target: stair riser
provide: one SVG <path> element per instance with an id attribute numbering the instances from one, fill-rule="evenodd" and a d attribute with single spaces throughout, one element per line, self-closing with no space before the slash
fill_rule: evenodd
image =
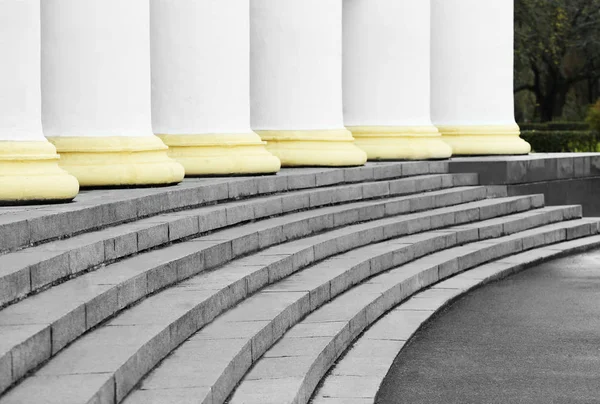
<path id="1" fill-rule="evenodd" d="M 425 312 L 418 321 L 412 321 L 402 328 L 402 339 L 408 341 L 420 329 L 422 325 L 455 300 L 475 289 L 546 261 L 572 254 L 590 250 L 600 246 L 600 241 L 597 236 L 582 241 L 579 245 L 556 250 L 548 249 L 537 251 L 533 251 L 525 257 L 521 255 L 510 257 L 510 263 L 502 259 L 479 267 L 437 284 L 432 289 L 442 288 L 449 289 L 456 288 L 456 294 L 438 303 L 436 307 Z M 314 404 L 327 404 L 332 400 L 336 402 L 351 401 L 352 394 L 345 394 L 354 390 L 352 384 L 356 379 L 357 372 L 349 370 L 356 365 L 355 360 L 361 361 L 365 358 L 353 354 L 356 348 L 360 349 L 369 345 L 376 340 L 382 341 L 380 335 L 385 334 L 385 338 L 398 337 L 397 320 L 394 316 L 397 312 L 402 312 L 403 305 L 399 305 L 392 311 L 377 320 L 353 345 L 345 356 L 335 366 L 330 374 L 332 376 L 325 376 L 324 383 L 312 399 Z M 370 369 L 360 372 L 360 377 L 367 379 L 376 379 L 374 383 L 369 383 L 368 389 L 363 388 L 360 392 L 361 397 L 369 397 L 370 402 L 374 401 L 380 385 L 391 367 L 394 359 L 401 352 L 402 346 L 398 350 L 383 358 L 378 358 L 378 370 Z M 462 277 L 459 289 L 453 282 Z M 330 382 L 329 377 L 333 379 L 341 375 L 337 382 Z M 427 292 L 412 296 L 412 300 Z M 557 247 L 569 243 L 560 243 Z M 335 397 L 330 399 L 325 397 Z M 389 325 L 393 322 L 394 326 Z"/>
<path id="2" fill-rule="evenodd" d="M 326 230 L 328 225 L 333 226 L 332 215 L 327 215 L 331 220 L 312 218 L 281 225 L 281 238 L 262 237 L 271 233 L 272 229 L 250 235 L 251 240 L 244 236 L 206 248 L 188 256 L 154 268 L 147 272 L 106 291 L 91 302 L 86 303 L 12 350 L 13 354 L 13 380 L 17 381 L 26 373 L 54 355 L 84 332 L 151 293 L 203 271 L 218 267 L 241 255 L 256 251 L 286 241 L 303 237 Z M 484 197 L 485 189 L 475 188 L 471 190 L 462 191 L 465 202 L 480 200 Z M 306 264 L 302 254 L 296 254 L 289 259 L 294 262 L 291 268 L 297 269 Z M 331 254 L 330 245 L 324 244 L 317 254 L 318 259 Z M 264 285 L 248 280 L 251 293 Z M 303 254 L 314 261 L 316 255 L 310 248 Z M 407 207 L 404 200 L 396 203 L 384 202 L 388 206 L 402 205 L 403 209 Z M 279 273 L 283 264 L 265 271 L 265 274 L 272 272 Z M 431 201 L 431 196 L 415 196 L 416 200 Z M 402 210 L 394 207 L 393 212 Z M 298 228 L 307 230 L 298 232 Z M 336 244 L 335 251 L 339 250 Z"/>
<path id="3" fill-rule="evenodd" d="M 67 237 L 80 233 L 181 209 L 188 209 L 212 203 L 222 202 L 246 197 L 348 183 L 385 180 L 414 175 L 441 174 L 448 172 L 448 162 L 423 162 L 411 164 L 397 164 L 375 165 L 345 169 L 332 169 L 308 173 L 234 179 L 210 184 L 184 184 L 150 195 L 104 203 L 95 206 L 75 208 L 71 207 L 47 207 L 42 210 L 15 215 L 22 217 L 0 225 L 0 252 L 11 250 L 58 238 Z"/>
<path id="4" fill-rule="evenodd" d="M 226 298 L 218 294 L 205 303 L 200 305 L 185 317 L 191 316 L 198 321 L 191 322 L 180 319 L 171 324 L 168 340 L 161 340 L 153 339 L 146 344 L 143 351 L 155 353 L 151 358 L 146 357 L 143 361 L 139 355 L 135 355 L 122 367 L 115 374 L 117 400 L 121 400 L 137 382 L 136 378 L 131 376 L 137 374 L 146 374 L 163 356 L 159 347 L 169 346 L 173 348 L 187 338 L 194 332 L 221 312 L 247 296 L 249 291 L 244 289 L 249 284 L 254 284 L 258 287 L 263 286 L 266 279 L 272 280 L 280 278 L 292 272 L 292 268 L 283 268 L 284 272 L 275 274 L 269 271 L 269 278 L 262 277 L 260 281 L 254 282 L 244 280 L 243 284 L 232 285 L 230 289 L 233 293 Z M 384 225 L 373 225 L 377 227 L 381 227 L 381 231 L 372 233 L 377 237 L 351 243 L 343 248 L 353 248 L 359 245 L 364 245 L 396 236 L 400 233 L 397 229 L 386 235 L 383 230 L 385 228 L 394 229 L 395 223 Z M 292 260 L 297 270 L 299 265 L 307 265 L 325 257 L 320 257 L 314 254 L 314 248 L 302 248 Z M 219 266 L 230 260 L 232 256 L 215 254 L 209 261 L 204 254 L 204 270 L 209 265 Z M 45 361 L 47 356 L 35 360 L 17 369 L 13 368 L 13 376 L 21 377 L 24 371 L 34 368 L 39 363 Z M 516 209 L 528 209 L 542 201 L 538 196 L 519 198 L 530 202 L 513 205 Z M 18 346 L 12 358 L 21 356 L 29 358 L 37 352 L 45 352 L 41 349 L 23 351 Z M 117 293 L 117 303 L 122 301 L 117 292 L 128 288 L 124 287 L 113 288 L 114 292 L 105 293 L 106 299 L 111 302 L 115 301 L 113 293 Z M 114 314 L 111 303 L 101 305 L 105 319 Z M 421 230 L 429 230 L 431 227 L 420 224 L 416 226 L 407 226 L 406 230 L 417 227 Z M 177 265 L 172 263 L 169 267 L 171 273 L 179 273 Z M 194 266 L 183 260 L 178 260 L 183 267 L 188 269 Z M 456 212 L 445 212 L 434 216 L 454 216 Z M 338 247 L 329 252 L 329 256 L 342 252 Z M 55 341 L 54 346 L 64 346 L 68 341 Z M 405 219 L 413 223 L 423 222 L 420 218 Z M 138 365 L 142 367 L 139 371 L 132 371 L 130 367 Z M 61 329 L 51 335 L 62 335 Z M 460 212 L 463 208 L 456 206 L 455 211 Z M 198 262 L 198 272 L 203 267 Z M 332 240 L 328 240 L 322 244 L 330 244 Z M 455 222 L 450 217 L 447 222 Z M 356 240 L 361 240 L 358 234 Z M 102 317 L 96 315 L 96 320 Z M 88 312 L 93 308 L 87 307 Z M 49 340 L 45 343 L 50 344 Z"/>
<path id="5" fill-rule="evenodd" d="M 154 248 L 185 239 L 199 236 L 204 233 L 250 221 L 302 210 L 375 198 L 406 195 L 424 190 L 446 189 L 461 184 L 476 185 L 476 177 L 471 175 L 443 174 L 423 180 L 412 178 L 361 184 L 272 196 L 263 199 L 202 209 L 198 212 L 182 212 L 146 219 L 132 225 L 133 231 L 126 232 L 74 248 L 70 246 L 75 240 L 67 240 L 59 243 L 54 252 L 46 250 L 45 254 L 49 256 L 0 278 L 0 307 L 40 290 L 52 284 L 69 278 L 102 265 Z M 26 250 L 18 254 L 34 254 L 37 258 L 41 253 Z M 365 215 L 364 208 L 358 215 Z M 18 260 L 12 265 L 21 265 Z"/>
<path id="6" fill-rule="evenodd" d="M 388 311 L 410 296 L 427 287 L 445 278 L 432 275 L 437 272 L 437 265 L 426 269 L 421 273 L 413 275 L 408 275 L 404 281 L 384 291 L 381 297 L 372 302 L 369 306 L 355 316 L 351 321 L 354 326 L 350 333 L 340 333 L 318 357 L 310 372 L 305 378 L 292 403 L 297 404 L 304 404 L 308 402 L 319 382 L 336 360 L 349 346 L 356 337 L 360 334 L 371 324 Z M 458 271 L 446 275 L 445 277 L 473 268 L 483 263 L 535 248 L 534 244 L 527 244 L 524 238 L 521 243 L 509 241 L 483 250 L 478 254 L 478 258 L 467 262 L 459 259 Z M 598 223 L 592 228 L 589 223 L 575 228 L 571 232 L 574 239 L 599 233 Z M 548 245 L 568 240 L 566 231 L 554 230 L 542 235 L 549 242 L 539 245 Z"/>
<path id="7" fill-rule="evenodd" d="M 246 352 L 247 345 L 237 354 L 223 371 L 219 379 L 212 389 L 210 396 L 203 397 L 205 402 L 210 402 L 211 398 L 216 403 L 224 401 L 240 379 L 232 373 L 234 368 L 237 375 L 243 375 L 255 361 L 259 359 L 285 332 L 302 318 L 336 296 L 369 277 L 378 273 L 434 252 L 457 245 L 457 240 L 462 239 L 470 241 L 479 240 L 477 228 L 437 233 L 438 235 L 407 245 L 402 241 L 398 241 L 397 248 L 392 244 L 389 250 L 373 256 L 357 258 L 357 263 L 342 274 L 308 291 L 255 334 L 250 340 L 251 352 L 251 359 Z M 536 215 L 528 219 L 518 218 L 513 220 L 530 223 L 533 228 L 540 223 L 547 224 L 556 221 L 577 217 L 577 209 L 564 209 L 565 217 L 552 211 L 538 214 L 545 219 L 539 220 Z M 275 285 L 266 289 L 265 293 L 279 292 L 284 294 L 287 290 Z M 425 279 L 420 283 L 427 284 L 434 281 Z M 469 234 L 469 237 L 461 237 L 462 234 Z M 293 286 L 292 290 L 297 291 L 297 286 Z M 437 277 L 437 269 L 433 275 Z"/>
<path id="8" fill-rule="evenodd" d="M 343 274 L 311 291 L 294 305 L 289 307 L 251 339 L 252 351 L 251 362 L 242 352 L 237 356 L 226 370 L 237 369 L 242 375 L 280 338 L 294 325 L 302 318 L 352 287 L 379 273 L 420 258 L 432 253 L 456 246 L 464 243 L 493 238 L 489 235 L 485 235 L 481 238 L 477 238 L 477 232 L 470 229 L 465 229 L 408 245 L 359 262 Z M 235 378 L 233 374 L 224 373 L 219 380 L 222 384 L 218 383 L 214 387 L 211 395 L 214 403 L 224 402 L 233 389 L 241 379 Z M 541 215 L 543 219 L 534 217 L 529 220 L 518 220 L 529 224 L 522 224 L 524 229 L 532 228 L 563 220 L 555 214 L 546 213 Z M 433 283 L 438 280 L 438 268 L 434 267 L 429 270 L 419 274 L 413 280 L 419 288 Z M 357 335 L 362 331 L 356 327 L 348 327 L 349 335 Z M 564 220 L 580 217 L 569 215 L 575 212 L 566 210 Z M 365 310 L 366 319 L 372 318 L 373 313 Z M 450 262 L 452 268 L 457 271 L 456 262 Z M 357 320 L 352 320 L 353 326 Z M 456 240 L 465 240 L 460 243 Z M 245 369 L 243 373 L 238 370 Z M 209 398 L 205 397 L 207 403 Z"/>
<path id="9" fill-rule="evenodd" d="M 279 263 L 268 267 L 268 282 L 275 282 L 307 266 L 334 255 L 342 253 L 358 247 L 400 236 L 433 229 L 429 220 L 415 219 L 408 221 L 408 225 L 399 227 L 395 224 L 388 225 L 370 232 L 369 236 L 359 233 L 355 234 L 351 243 L 344 243 L 340 246 L 339 238 L 326 241 L 318 245 L 296 252 L 285 260 L 289 265 L 283 266 Z M 169 341 L 173 349 L 187 339 L 194 333 L 219 315 L 244 299 L 252 293 L 268 284 L 263 270 L 259 272 L 258 279 L 249 279 L 245 278 L 233 284 L 230 290 L 235 291 L 228 299 L 219 294 L 197 306 L 193 311 L 192 317 L 199 321 L 184 326 L 185 319 L 180 319 L 171 325 L 172 332 Z M 138 381 L 134 382 L 130 376 L 132 372 L 129 366 L 124 366 L 115 372 L 116 402 L 120 402 L 131 390 Z M 510 202 L 508 211 L 512 213 L 525 211 L 543 205 L 543 198 L 539 196 L 524 197 L 522 202 Z M 145 345 L 151 347 L 163 345 L 163 341 L 151 340 Z M 431 216 L 432 218 L 453 216 L 450 212 Z M 146 374 L 152 370 L 153 365 L 135 373 Z M 127 362 L 139 363 L 138 353 Z M 466 221 L 471 218 L 463 215 L 460 220 Z M 455 220 L 448 218 L 445 222 L 455 223 Z M 249 284 L 253 285 L 254 290 L 246 289 Z M 478 220 L 479 215 L 475 214 L 472 220 Z M 498 212 L 507 212 L 502 207 Z M 162 356 L 155 361 L 161 361 Z M 297 254 L 302 258 L 296 259 Z"/>

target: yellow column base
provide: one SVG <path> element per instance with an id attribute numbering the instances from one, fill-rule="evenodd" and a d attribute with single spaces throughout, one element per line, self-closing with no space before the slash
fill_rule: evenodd
<path id="1" fill-rule="evenodd" d="M 129 137 L 115 137 L 51 137 L 47 139 L 54 144 L 61 157 L 60 166 L 76 177 L 81 185 L 86 187 L 155 185 L 180 183 L 184 176 L 184 170 L 181 165 L 167 156 L 167 147 L 157 136 Z"/>
<path id="2" fill-rule="evenodd" d="M 451 146 L 453 150 L 453 155 L 521 155 L 530 153 L 531 147 L 527 142 L 520 138 L 520 128 L 516 125 L 491 125 L 489 126 L 439 126 L 438 129 L 442 134 L 443 140 Z"/>
<path id="3" fill-rule="evenodd" d="M 354 144 L 354 140 L 350 132 L 345 129 L 337 130 L 265 130 L 257 131 L 263 141 L 267 141 L 267 150 L 279 158 L 283 167 L 314 166 L 340 167 L 349 166 L 359 166 L 365 164 L 367 157 L 365 153 Z"/>
<path id="4" fill-rule="evenodd" d="M 208 134 L 186 135 L 156 135 L 169 147 L 168 155 L 184 166 L 186 176 L 219 175 L 246 174 L 267 174 L 276 173 L 280 168 L 280 160 L 267 151 L 266 145 L 257 134 L 251 132 L 246 134 Z"/>
<path id="5" fill-rule="evenodd" d="M 42 141 L 0 141 L 0 204 L 23 204 L 35 202 L 70 201 L 76 196 L 79 190 L 79 185 L 76 178 L 70 175 L 58 166 L 59 157 L 54 146 L 43 139 Z"/>
<path id="6" fill-rule="evenodd" d="M 414 160 L 437 159 L 445 159 L 451 157 L 452 151 L 450 147 L 443 141 L 441 136 L 437 129 L 433 126 L 413 127 L 408 126 L 404 127 L 380 126 L 358 126 L 348 128 L 354 136 L 356 145 L 366 152 L 369 160 Z"/>

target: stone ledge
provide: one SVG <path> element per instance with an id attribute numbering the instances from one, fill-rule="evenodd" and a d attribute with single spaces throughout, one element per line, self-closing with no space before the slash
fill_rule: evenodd
<path id="1" fill-rule="evenodd" d="M 0 252 L 16 249 L 58 238 L 68 237 L 73 235 L 159 214 L 198 207 L 228 200 L 242 199 L 247 197 L 340 184 L 383 180 L 418 175 L 448 173 L 448 161 L 419 162 L 370 163 L 362 167 L 350 168 L 309 168 L 285 169 L 276 175 L 251 177 L 199 178 L 186 179 L 176 186 L 152 188 L 116 189 L 103 189 L 82 191 L 72 203 L 61 205 L 49 205 L 0 207 Z"/>
<path id="2" fill-rule="evenodd" d="M 475 172 L 479 174 L 481 185 L 509 185 L 594 177 L 600 177 L 600 153 L 535 153 L 525 156 L 500 156 L 464 157 L 452 158 L 449 163 L 450 172 Z"/>
<path id="3" fill-rule="evenodd" d="M 476 184 L 476 178 L 462 174 L 438 174 L 421 176 L 310 189 L 260 197 L 242 201 L 222 203 L 212 206 L 166 214 L 119 225 L 94 232 L 42 244 L 23 250 L 0 255 L 0 307 L 24 296 L 63 280 L 76 277 L 85 272 L 104 264 L 108 264 L 145 251 L 206 234 L 210 232 L 249 222 L 287 214 L 290 221 L 295 217 L 293 212 L 331 207 L 329 214 L 344 214 L 352 218 L 368 216 L 363 210 L 367 205 L 376 211 L 391 206 L 399 196 L 413 194 L 404 201 L 408 205 L 417 205 L 414 210 L 426 209 L 439 190 L 456 189 L 446 195 L 443 191 L 441 196 L 452 197 L 460 203 L 462 193 L 470 194 L 468 188 L 454 187 L 458 184 Z M 335 218 L 336 226 L 351 224 L 353 219 Z M 486 197 L 486 187 L 478 187 L 481 199 Z M 302 222 L 296 222 L 295 226 L 302 228 Z M 434 191 L 433 195 L 425 191 Z"/>
<path id="4" fill-rule="evenodd" d="M 480 184 L 490 186 L 492 195 L 505 196 L 525 195 L 535 193 L 541 193 L 545 195 L 547 205 L 581 204 L 585 216 L 600 216 L 600 153 L 552 153 L 550 154 L 533 154 L 526 156 L 509 156 L 454 158 L 449 162 L 450 172 L 473 172 L 479 174 Z"/>

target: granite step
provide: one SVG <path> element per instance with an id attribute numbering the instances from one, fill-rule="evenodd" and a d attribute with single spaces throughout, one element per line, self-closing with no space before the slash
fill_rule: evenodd
<path id="1" fill-rule="evenodd" d="M 125 404 L 157 403 L 164 402 L 170 394 L 177 396 L 179 402 L 222 403 L 254 362 L 258 360 L 286 331 L 302 318 L 346 290 L 372 276 L 431 253 L 471 241 L 487 239 L 551 223 L 580 217 L 580 209 L 576 207 L 555 207 L 541 209 L 476 223 L 469 227 L 459 226 L 398 238 L 385 242 L 362 247 L 320 262 L 264 289 L 217 318 L 181 345 L 154 370 L 145 381 L 124 400 Z M 490 231 L 493 227 L 499 231 Z"/>
<path id="2" fill-rule="evenodd" d="M 387 199 L 321 208 L 260 221 L 218 231 L 206 236 L 135 256 L 82 275 L 0 310 L 0 362 L 9 363 L 12 355 L 12 379 L 13 383 L 83 333 L 117 312 L 150 294 L 202 271 L 216 268 L 234 258 L 288 241 L 295 240 L 358 222 L 367 222 L 387 217 L 474 201 L 480 201 L 485 204 L 486 189 L 481 187 L 460 187 Z M 512 204 L 521 200 L 512 199 Z"/>
<path id="3" fill-rule="evenodd" d="M 405 345 L 423 325 L 454 300 L 487 283 L 501 279 L 519 271 L 535 266 L 542 262 L 600 247 L 600 237 L 598 235 L 542 247 L 491 262 L 454 276 L 414 295 L 380 318 L 351 345 L 322 381 L 311 401 L 312 404 L 332 404 L 373 403 L 380 387 L 395 359 Z"/>
<path id="4" fill-rule="evenodd" d="M 85 272 L 138 253 L 202 235 L 220 229 L 235 226 L 247 222 L 330 205 L 348 204 L 353 202 L 379 199 L 477 184 L 477 176 L 458 174 L 415 175 L 405 178 L 317 188 L 267 196 L 160 215 L 60 240 L 50 242 L 21 250 L 0 255 L 0 308 L 54 284 L 80 275 Z M 381 208 L 382 202 L 369 205 L 350 205 L 347 211 L 336 213 L 361 220 L 358 215 L 371 207 L 376 211 Z"/>
<path id="5" fill-rule="evenodd" d="M 239 239 L 239 255 L 259 250 L 258 242 L 249 243 L 247 235 L 256 241 L 257 222 L 191 241 L 173 245 L 163 250 L 149 252 L 87 274 L 24 300 L 0 312 L 0 321 L 2 333 L 3 371 L 15 382 L 91 328 L 119 313 L 117 317 L 72 344 L 29 379 L 0 400 L 13 400 L 21 394 L 37 391 L 26 386 L 44 379 L 53 383 L 70 383 L 77 379 L 76 387 L 86 378 L 85 389 L 76 391 L 86 400 L 112 393 L 120 401 L 137 382 L 174 348 L 219 314 L 259 289 L 315 262 L 358 247 L 405 235 L 526 211 L 543 205 L 543 195 L 484 200 L 378 220 L 350 226 L 278 245 L 237 261 L 238 265 L 226 266 L 216 271 L 206 271 L 220 266 L 234 259 L 232 238 Z M 128 308 L 133 302 L 204 270 L 189 282 L 201 284 L 203 290 L 188 285 L 189 293 L 184 293 L 186 286 L 168 289 L 146 299 L 136 306 Z M 67 358 L 66 375 L 48 377 L 42 375 L 54 366 L 61 370 L 63 358 Z M 115 344 L 115 341 L 125 341 L 107 357 L 103 354 L 107 347 L 99 348 L 94 344 Z M 286 217 L 274 219 L 284 226 Z M 55 395 L 59 403 L 66 397 Z M 60 392 L 70 390 L 55 386 Z"/>
<path id="6" fill-rule="evenodd" d="M 580 219 L 552 224 L 494 239 L 475 242 L 441 251 L 375 276 L 342 294 L 316 310 L 292 327 L 281 339 L 260 358 L 239 384 L 228 402 L 232 404 L 242 403 L 281 404 L 288 403 L 303 404 L 308 402 L 318 384 L 338 358 L 367 327 L 388 311 L 410 296 L 448 277 L 486 263 L 536 248 L 594 235 L 600 233 L 600 218 L 594 219 Z M 434 302 L 441 298 L 451 298 L 457 295 L 456 289 L 438 289 L 429 292 L 428 299 L 419 300 L 418 308 L 430 307 L 424 301 Z M 362 354 L 375 356 L 375 348 L 369 347 Z"/>
<path id="7" fill-rule="evenodd" d="M 403 162 L 399 163 L 368 163 L 365 167 L 347 168 L 306 168 L 282 169 L 277 175 L 265 176 L 218 178 L 187 178 L 181 183 L 175 186 L 167 187 L 81 191 L 73 204 L 12 207 L 0 207 L 0 252 L 15 250 L 57 239 L 70 237 L 74 235 L 156 215 L 175 211 L 196 208 L 204 205 L 262 195 L 326 186 L 384 180 L 419 175 L 448 173 L 448 162 Z"/>

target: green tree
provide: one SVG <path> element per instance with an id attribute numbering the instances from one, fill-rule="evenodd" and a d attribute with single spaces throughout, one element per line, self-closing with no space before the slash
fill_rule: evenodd
<path id="1" fill-rule="evenodd" d="M 543 123 L 562 116 L 569 91 L 580 83 L 585 81 L 591 85 L 590 98 L 594 96 L 593 86 L 597 86 L 600 75 L 600 0 L 515 0 L 515 92 L 530 91 L 535 95 L 537 114 Z"/>

